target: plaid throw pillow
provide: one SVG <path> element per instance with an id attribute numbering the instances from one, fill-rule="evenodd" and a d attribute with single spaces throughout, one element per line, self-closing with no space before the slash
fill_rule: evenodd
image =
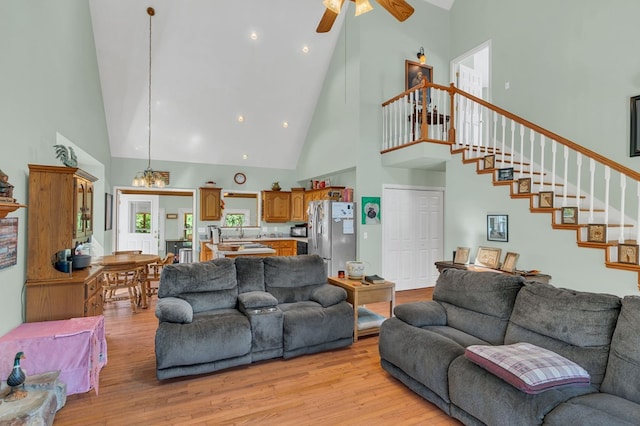
<path id="1" fill-rule="evenodd" d="M 590 377 L 587 371 L 573 362 L 549 350 L 527 343 L 519 343 L 510 345 L 496 346 L 473 345 L 466 348 L 465 355 L 468 359 L 522 391 L 529 394 L 537 394 L 558 386 L 571 384 L 587 386 L 590 382 Z"/>

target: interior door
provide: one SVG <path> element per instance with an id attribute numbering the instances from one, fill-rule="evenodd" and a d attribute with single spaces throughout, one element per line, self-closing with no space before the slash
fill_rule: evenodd
<path id="1" fill-rule="evenodd" d="M 116 251 L 133 250 L 142 250 L 142 253 L 149 254 L 158 254 L 159 238 L 159 195 L 120 194 L 118 202 L 118 235 L 116 247 Z"/>
<path id="2" fill-rule="evenodd" d="M 443 192 L 438 190 L 431 190 L 396 188 L 384 188 L 383 193 L 383 248 L 383 277 L 396 283 L 396 290 L 405 290 L 433 286 L 437 279 L 438 273 L 435 267 L 435 262 L 444 258 L 443 225 Z"/>
<path id="3" fill-rule="evenodd" d="M 461 136 L 462 140 L 473 145 L 479 146 L 483 145 L 482 135 L 483 135 L 482 127 L 483 123 L 480 110 L 477 104 L 475 104 L 471 111 L 464 111 L 461 116 L 465 118 L 460 127 L 465 134 Z M 482 83 L 483 77 L 481 73 L 463 64 L 459 64 L 458 77 L 458 87 L 462 90 L 482 99 L 483 98 Z"/>

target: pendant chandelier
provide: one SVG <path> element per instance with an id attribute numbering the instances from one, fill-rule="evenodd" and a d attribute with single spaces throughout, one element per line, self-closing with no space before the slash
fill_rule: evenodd
<path id="1" fill-rule="evenodd" d="M 137 187 L 141 186 L 148 187 L 156 187 L 161 188 L 165 186 L 165 181 L 159 172 L 154 171 L 151 167 L 151 71 L 152 24 L 152 18 L 156 11 L 151 7 L 147 7 L 147 12 L 149 16 L 149 60 L 148 83 L 148 164 L 146 169 L 142 172 L 137 173 L 133 180 L 132 185 Z"/>

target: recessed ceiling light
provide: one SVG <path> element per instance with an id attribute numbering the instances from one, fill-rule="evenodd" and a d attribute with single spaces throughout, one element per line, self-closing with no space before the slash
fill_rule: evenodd
<path id="1" fill-rule="evenodd" d="M 282 125 L 284 129 L 285 128 L 288 128 L 289 124 L 287 121 L 284 121 Z"/>
<path id="2" fill-rule="evenodd" d="M 237 119 L 240 123 L 244 122 L 245 119 L 243 115 L 239 115 Z"/>
<path id="3" fill-rule="evenodd" d="M 243 154 L 242 157 L 243 161 L 244 160 L 248 159 L 248 155 L 247 154 Z"/>
<path id="4" fill-rule="evenodd" d="M 250 38 L 253 40 L 257 40 L 258 38 L 258 36 L 256 32 L 254 30 L 252 33 L 251 31 Z"/>
<path id="5" fill-rule="evenodd" d="M 308 53 L 309 51 L 309 47 L 306 45 L 302 47 L 302 52 L 304 53 Z"/>

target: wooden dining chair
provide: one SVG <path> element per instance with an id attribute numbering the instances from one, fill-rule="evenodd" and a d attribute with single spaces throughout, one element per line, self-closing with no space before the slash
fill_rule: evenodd
<path id="1" fill-rule="evenodd" d="M 158 287 L 156 286 L 152 286 L 150 282 L 158 282 L 163 268 L 165 266 L 173 263 L 175 258 L 175 254 L 170 252 L 163 259 L 158 262 L 149 264 L 148 267 L 147 281 L 145 284 L 147 290 L 147 294 L 149 297 L 157 293 Z"/>
<path id="2" fill-rule="evenodd" d="M 142 290 L 146 281 L 146 266 L 138 266 L 132 268 L 130 267 L 110 270 L 104 273 L 103 296 L 104 303 L 122 300 L 129 300 L 131 305 L 132 312 L 136 313 L 136 307 L 140 302 Z M 126 293 L 118 290 L 127 289 Z"/>

